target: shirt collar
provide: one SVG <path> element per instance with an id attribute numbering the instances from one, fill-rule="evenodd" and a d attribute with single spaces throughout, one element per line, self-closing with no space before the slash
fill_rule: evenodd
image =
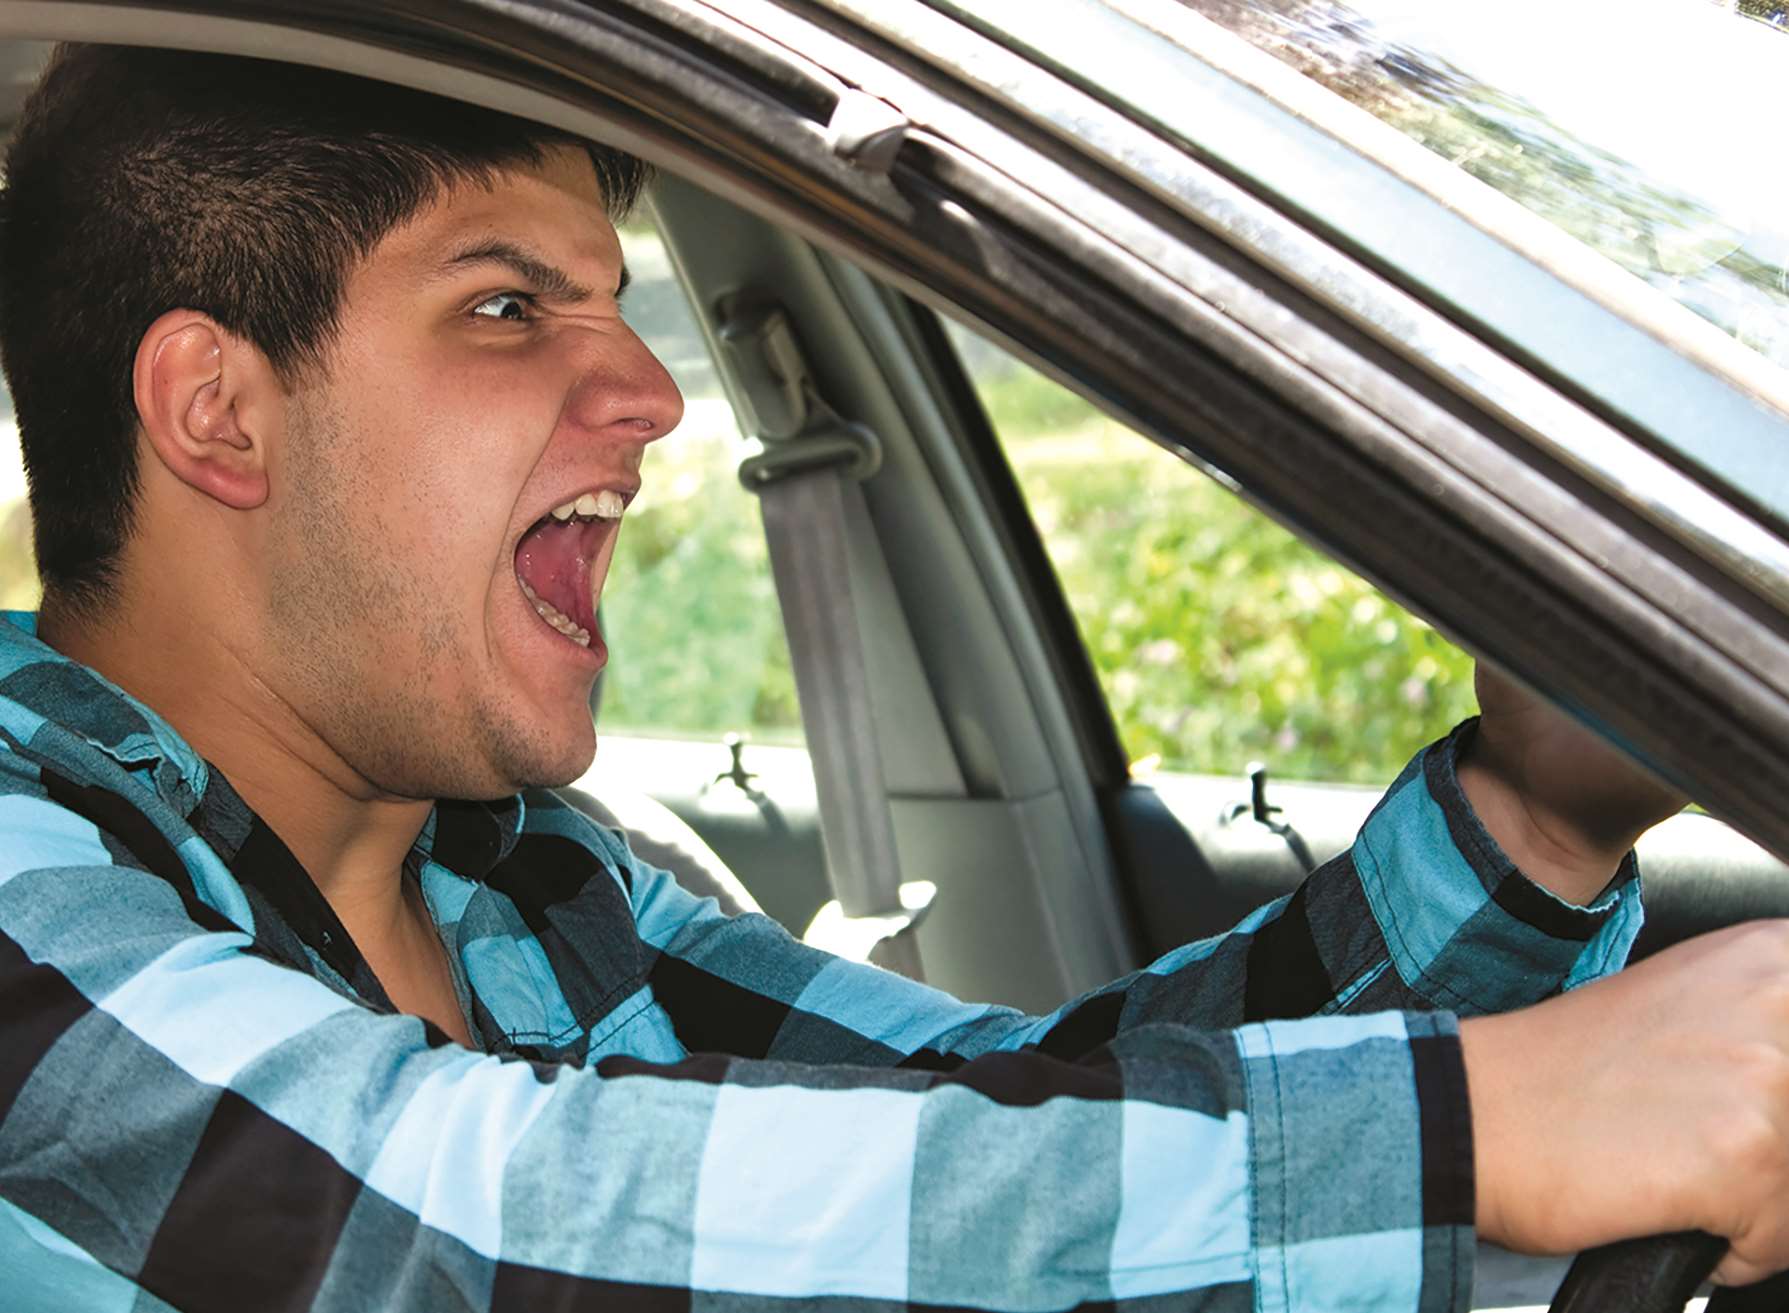
<path id="1" fill-rule="evenodd" d="M 32 712 L 133 772 L 148 772 L 162 798 L 183 812 L 190 808 L 208 787 L 209 769 L 203 759 L 160 715 L 97 672 L 59 652 L 38 638 L 36 612 L 0 611 L 0 691 Z"/>
<path id="2" fill-rule="evenodd" d="M 449 871 L 472 880 L 482 880 L 494 866 L 512 853 L 523 830 L 526 808 L 520 794 L 496 801 L 438 800 L 425 825 L 416 847 L 424 858 Z"/>

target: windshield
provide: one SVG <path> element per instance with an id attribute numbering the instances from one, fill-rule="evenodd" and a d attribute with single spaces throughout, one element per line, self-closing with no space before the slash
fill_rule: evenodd
<path id="1" fill-rule="evenodd" d="M 1789 0 L 1632 0 L 1618 7 L 1519 0 L 1490 5 L 1449 0 L 1187 0 L 1189 6 L 1297 69 L 1636 276 L 1777 366 L 1789 367 L 1789 173 L 1780 160 L 1782 126 L 1789 122 Z"/>

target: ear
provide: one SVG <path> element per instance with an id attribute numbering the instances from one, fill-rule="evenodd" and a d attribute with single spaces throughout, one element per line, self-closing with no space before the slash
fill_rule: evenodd
<path id="1" fill-rule="evenodd" d="M 283 409 L 278 379 L 263 353 L 197 311 L 175 310 L 158 317 L 141 338 L 134 361 L 133 385 L 136 408 L 146 443 L 164 467 L 183 483 L 232 509 L 247 510 L 264 504 L 268 494 L 267 443 Z"/>

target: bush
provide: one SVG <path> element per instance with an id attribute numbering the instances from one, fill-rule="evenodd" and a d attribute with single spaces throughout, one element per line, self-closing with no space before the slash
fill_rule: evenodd
<path id="1" fill-rule="evenodd" d="M 1240 775 L 1250 760 L 1266 760 L 1282 777 L 1384 783 L 1420 744 L 1439 735 L 1473 710 L 1471 659 L 1364 581 L 1297 539 L 1200 472 L 1109 421 L 1087 414 L 1073 429 L 1009 437 L 1006 451 L 1042 532 L 1129 755 L 1179 770 Z"/>

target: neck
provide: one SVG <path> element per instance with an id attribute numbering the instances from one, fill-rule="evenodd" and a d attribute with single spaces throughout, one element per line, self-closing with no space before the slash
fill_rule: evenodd
<path id="1" fill-rule="evenodd" d="M 425 822 L 433 803 L 384 794 L 345 762 L 305 722 L 299 712 L 253 674 L 254 664 L 228 637 L 233 629 L 194 612 L 191 590 L 170 582 L 158 586 L 139 572 L 140 586 L 110 602 L 98 616 L 79 614 L 47 598 L 39 619 L 39 636 L 47 645 L 94 669 L 163 716 L 200 755 L 221 770 L 255 813 L 280 835 L 354 937 L 385 938 L 414 915 L 403 896 L 401 865 Z"/>

